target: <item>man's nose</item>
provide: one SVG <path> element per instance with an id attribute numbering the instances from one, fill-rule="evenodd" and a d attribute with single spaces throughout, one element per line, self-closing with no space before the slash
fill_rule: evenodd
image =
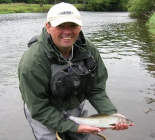
<path id="1" fill-rule="evenodd" d="M 65 27 L 64 30 L 65 33 L 71 33 L 71 28 L 69 27 Z"/>

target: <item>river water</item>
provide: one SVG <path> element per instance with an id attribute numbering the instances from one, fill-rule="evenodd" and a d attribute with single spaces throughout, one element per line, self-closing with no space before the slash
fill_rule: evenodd
<path id="1" fill-rule="evenodd" d="M 146 20 L 139 20 L 130 18 L 126 12 L 111 13 L 105 12 L 81 12 L 83 22 L 83 26 L 82 28 L 85 36 L 91 40 L 99 50 L 105 64 L 108 70 L 109 76 L 107 83 L 107 93 L 110 98 L 117 108 L 119 113 L 123 114 L 134 122 L 135 126 L 123 131 L 118 131 L 106 130 L 102 132 L 109 140 L 155 140 L 155 43 L 152 39 L 145 24 Z M 46 19 L 46 13 L 20 13 L 18 14 L 14 14 L 0 15 L 0 92 L 0 140 L 35 140 L 32 134 L 31 129 L 26 120 L 23 111 L 23 104 L 18 87 L 17 67 L 20 59 L 23 53 L 27 48 L 27 42 L 35 35 L 39 35 Z M 87 102 L 90 115 L 96 113 L 93 107 Z"/>

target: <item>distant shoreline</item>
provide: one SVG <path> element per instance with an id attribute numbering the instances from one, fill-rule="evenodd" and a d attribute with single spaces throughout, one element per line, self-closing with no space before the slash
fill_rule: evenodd
<path id="1" fill-rule="evenodd" d="M 149 26 L 149 31 L 153 36 L 154 39 L 155 37 L 155 13 L 150 16 L 152 17 L 149 17 L 147 24 L 148 28 Z"/>
<path id="2" fill-rule="evenodd" d="M 38 4 L 33 4 L 17 3 L 15 3 L 10 4 L 0 4 L 0 14 L 4 14 L 15 13 L 27 13 L 42 12 L 48 12 L 48 11 L 52 5 L 48 4 L 43 5 L 43 7 L 39 7 L 41 6 Z"/>
<path id="3" fill-rule="evenodd" d="M 12 3 L 10 4 L 0 4 L 0 14 L 4 14 L 17 13 L 34 13 L 39 12 L 41 13 L 48 12 L 48 10 L 54 5 L 52 4 L 44 4 L 43 7 L 39 7 L 41 6 L 38 4 L 33 4 L 17 3 Z M 83 4 L 78 4 L 74 5 L 78 10 L 82 10 L 83 8 Z"/>

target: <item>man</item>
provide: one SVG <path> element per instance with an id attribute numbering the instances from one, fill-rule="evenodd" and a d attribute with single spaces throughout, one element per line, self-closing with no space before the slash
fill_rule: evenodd
<path id="1" fill-rule="evenodd" d="M 55 131 L 64 132 L 75 140 L 77 139 L 86 140 L 90 133 L 99 132 L 105 129 L 103 129 L 86 125 L 80 125 L 68 120 L 62 122 L 63 114 L 63 110 L 74 116 L 87 116 L 87 111 L 84 102 L 87 99 L 97 111 L 99 113 L 103 113 L 112 114 L 118 112 L 106 94 L 105 87 L 106 89 L 107 71 L 98 51 L 90 41 L 85 38 L 81 30 L 82 23 L 80 13 L 73 5 L 65 3 L 60 3 L 53 6 L 49 11 L 47 15 L 47 21 L 39 37 L 32 39 L 28 44 L 30 48 L 25 52 L 20 61 L 18 71 L 20 86 L 19 86 L 24 104 L 24 108 L 26 117 L 31 126 L 37 140 L 56 140 Z M 118 124 L 112 129 L 123 130 L 129 127 L 125 124 Z"/>

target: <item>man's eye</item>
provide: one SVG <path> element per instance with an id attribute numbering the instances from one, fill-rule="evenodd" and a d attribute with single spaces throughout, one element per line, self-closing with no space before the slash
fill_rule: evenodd
<path id="1" fill-rule="evenodd" d="M 79 25 L 75 24 L 71 24 L 72 27 L 77 27 Z"/>
<path id="2" fill-rule="evenodd" d="M 61 24 L 55 27 L 61 28 L 63 26 Z"/>
<path id="3" fill-rule="evenodd" d="M 72 23 L 68 26 L 71 28 L 77 27 L 78 25 L 74 23 Z M 67 26 L 63 24 L 61 24 L 55 27 L 60 28 L 65 28 Z"/>

